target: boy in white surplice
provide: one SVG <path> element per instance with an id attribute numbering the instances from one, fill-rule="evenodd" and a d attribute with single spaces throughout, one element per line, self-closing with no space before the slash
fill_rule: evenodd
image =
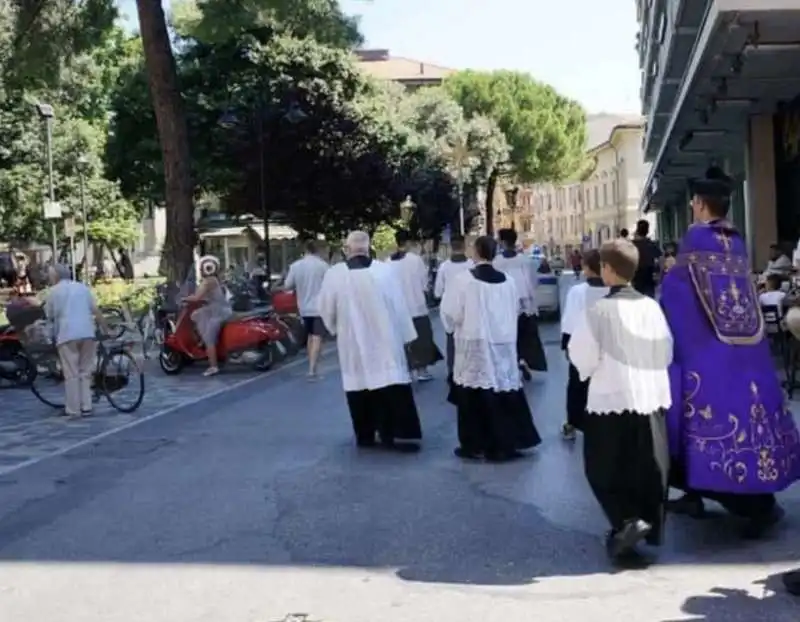
<path id="1" fill-rule="evenodd" d="M 519 298 L 513 279 L 492 267 L 496 244 L 490 236 L 481 236 L 475 242 L 475 265 L 471 270 L 458 274 L 446 289 L 440 307 L 440 311 L 445 330 L 454 335 L 454 367 L 450 401 L 457 406 L 459 446 L 454 453 L 462 459 L 483 459 L 493 462 L 502 462 L 521 457 L 520 450 L 532 448 L 540 442 L 522 386 L 516 347 L 516 333 Z"/>
<path id="2" fill-rule="evenodd" d="M 569 358 L 583 380 L 589 380 L 586 414 L 583 420 L 585 473 L 591 488 L 611 525 L 606 543 L 608 553 L 615 562 L 640 561 L 636 545 L 642 540 L 655 545 L 661 542 L 666 498 L 669 456 L 664 412 L 672 405 L 668 369 L 672 359 L 673 340 L 664 315 L 656 301 L 637 292 L 630 285 L 638 264 L 638 251 L 631 242 L 621 238 L 607 242 L 600 250 L 601 276 L 610 293 L 589 308 L 571 336 L 568 346 Z"/>
<path id="3" fill-rule="evenodd" d="M 608 294 L 609 288 L 605 286 L 600 275 L 600 256 L 597 249 L 589 249 L 582 258 L 582 268 L 585 281 L 572 286 L 567 294 L 562 315 L 561 328 L 562 335 L 561 344 L 562 349 L 566 354 L 572 333 L 590 307 L 601 298 Z M 567 440 L 575 440 L 577 430 L 581 430 L 585 412 L 588 393 L 588 382 L 581 380 L 575 366 L 570 363 L 566 403 L 567 419 L 562 428 L 562 435 Z"/>

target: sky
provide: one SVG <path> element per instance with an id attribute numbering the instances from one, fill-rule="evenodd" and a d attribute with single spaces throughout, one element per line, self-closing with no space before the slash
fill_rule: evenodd
<path id="1" fill-rule="evenodd" d="M 344 11 L 361 17 L 361 29 L 367 40 L 366 47 L 388 49 L 392 55 L 457 69 L 508 69 L 528 72 L 537 79 L 549 83 L 563 94 L 580 102 L 590 113 L 607 112 L 628 115 L 641 113 L 639 97 L 640 74 L 635 46 L 636 27 L 636 0 L 341 0 Z M 122 0 L 123 12 L 135 18 L 134 0 Z"/>

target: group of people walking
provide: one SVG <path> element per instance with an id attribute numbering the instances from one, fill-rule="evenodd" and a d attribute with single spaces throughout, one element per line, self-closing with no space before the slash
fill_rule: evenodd
<path id="1" fill-rule="evenodd" d="M 774 496 L 800 477 L 800 439 L 772 361 L 742 236 L 727 220 L 732 183 L 720 170 L 711 169 L 706 178 L 692 183 L 694 221 L 662 279 L 659 301 L 650 277 L 657 255 L 648 251 L 641 230 L 633 241 L 618 238 L 582 255 L 583 280 L 569 290 L 562 318 L 562 347 L 570 365 L 563 436 L 570 441 L 582 432 L 585 473 L 591 489 L 608 520 L 607 552 L 615 564 L 641 560 L 639 545 L 661 543 L 666 512 L 702 517 L 707 499 L 715 501 L 743 521 L 742 537 L 757 538 L 766 534 L 783 516 Z M 547 365 L 537 325 L 535 262 L 517 251 L 514 231 L 499 231 L 500 250 L 493 237 L 480 236 L 469 251 L 461 239 L 452 240 L 452 256 L 440 266 L 434 288 L 446 337 L 449 400 L 457 410 L 459 446 L 454 451 L 461 459 L 504 462 L 541 443 L 522 384 L 535 371 L 546 371 Z M 409 250 L 407 233 L 397 234 L 398 249 L 385 263 L 371 257 L 369 235 L 355 230 L 345 244 L 346 261 L 324 271 L 315 305 L 320 322 L 337 340 L 343 384 L 358 446 L 416 451 L 423 436 L 412 389 L 412 380 L 429 381 L 428 367 L 442 358 L 435 344 L 425 297 L 428 273 L 421 258 Z M 680 499 L 667 500 L 671 486 L 685 493 Z"/>
<path id="2" fill-rule="evenodd" d="M 742 537 L 760 538 L 783 517 L 774 495 L 800 478 L 800 438 L 773 364 L 743 239 L 727 219 L 732 183 L 719 169 L 709 169 L 706 178 L 692 182 L 694 223 L 688 230 L 668 272 L 662 279 L 658 303 L 650 286 L 638 292 L 636 274 L 653 263 L 653 256 L 641 254 L 635 244 L 620 238 L 584 255 L 585 282 L 570 289 L 562 322 L 562 344 L 570 364 L 565 438 L 572 439 L 578 429 L 584 433 L 584 460 L 587 479 L 611 526 L 607 543 L 610 556 L 621 562 L 637 557 L 636 544 L 643 540 L 655 545 L 660 541 L 665 511 L 702 518 L 706 500 L 714 500 L 742 521 Z M 684 491 L 684 496 L 668 502 L 669 487 Z"/>

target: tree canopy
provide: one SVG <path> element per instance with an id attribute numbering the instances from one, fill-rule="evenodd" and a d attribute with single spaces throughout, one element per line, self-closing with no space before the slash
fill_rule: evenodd
<path id="1" fill-rule="evenodd" d="M 72 212 L 79 211 L 82 186 L 93 238 L 115 245 L 130 245 L 137 234 L 136 222 L 149 206 L 165 205 L 167 213 L 166 266 L 180 279 L 192 262 L 195 202 L 206 195 L 230 214 L 282 219 L 303 234 L 338 236 L 355 227 L 381 233 L 383 245 L 395 228 L 403 225 L 422 238 L 438 240 L 444 228 L 459 232 L 461 204 L 467 232 L 475 224 L 477 196 L 487 192 L 487 225 L 491 231 L 492 198 L 499 179 L 511 177 L 518 183 L 557 180 L 574 174 L 582 162 L 585 144 L 584 115 L 580 106 L 523 73 L 461 71 L 440 87 L 408 92 L 398 85 L 371 81 L 359 71 L 351 50 L 362 42 L 357 20 L 346 15 L 337 0 L 180 0 L 172 5 L 170 34 L 160 0 L 136 0 L 142 35 L 129 36 L 113 24 L 117 14 L 113 0 L 12 0 L 0 4 L 0 201 L 0 240 L 49 240 L 42 208 L 48 189 L 44 124 L 34 104 L 51 103 L 55 112 L 52 141 L 56 199 Z"/>
<path id="2" fill-rule="evenodd" d="M 586 141 L 586 125 L 585 112 L 579 104 L 561 95 L 552 87 L 533 79 L 529 74 L 507 71 L 485 72 L 461 71 L 447 80 L 444 86 L 461 106 L 468 118 L 482 115 L 495 121 L 510 144 L 509 171 L 517 181 L 525 183 L 563 180 L 581 169 L 585 155 Z M 491 218 L 493 210 L 492 202 L 495 186 L 501 171 L 496 167 L 489 175 L 487 182 L 487 221 Z"/>

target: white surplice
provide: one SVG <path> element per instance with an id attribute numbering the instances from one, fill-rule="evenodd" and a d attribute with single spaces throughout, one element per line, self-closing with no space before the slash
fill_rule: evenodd
<path id="1" fill-rule="evenodd" d="M 572 335 L 578 325 L 583 321 L 586 311 L 595 303 L 609 293 L 609 288 L 602 286 L 593 286 L 586 282 L 582 282 L 572 286 L 567 293 L 561 320 L 561 333 L 565 335 Z"/>
<path id="2" fill-rule="evenodd" d="M 518 253 L 513 257 L 506 257 L 501 253 L 494 258 L 493 265 L 496 269 L 509 275 L 515 282 L 519 298 L 519 312 L 528 315 L 538 315 L 538 304 L 536 298 L 536 291 L 538 284 L 538 277 L 536 264 L 531 257 L 523 253 Z"/>
<path id="3" fill-rule="evenodd" d="M 404 299 L 411 315 L 415 318 L 429 315 L 425 293 L 428 286 L 428 270 L 423 259 L 418 255 L 412 252 L 408 252 L 400 259 L 388 259 L 387 264 L 391 266 L 401 290 Z"/>
<path id="4" fill-rule="evenodd" d="M 405 344 L 414 341 L 417 336 L 410 313 L 399 291 L 391 268 L 379 261 L 373 261 L 368 268 L 350 269 L 345 261 L 327 270 L 318 299 L 319 314 L 328 331 L 336 337 L 343 384 L 345 392 L 378 389 L 397 384 L 409 384 L 411 380 L 406 359 Z"/>
<path id="5" fill-rule="evenodd" d="M 446 259 L 438 268 L 434 285 L 434 296 L 438 299 L 442 298 L 449 282 L 451 282 L 455 276 L 474 267 L 474 262 L 470 259 L 466 259 L 465 261 L 455 262 L 450 259 Z"/>
<path id="6" fill-rule="evenodd" d="M 597 301 L 579 319 L 568 345 L 568 357 L 579 373 L 581 380 L 590 380 L 586 408 L 588 412 L 601 415 L 629 412 L 648 414 L 670 407 L 672 402 L 668 370 L 673 354 L 673 338 L 665 317 L 658 302 L 642 294 L 625 292 L 624 296 L 612 294 Z"/>
<path id="7" fill-rule="evenodd" d="M 503 283 L 487 283 L 476 278 L 468 271 L 457 275 L 445 290 L 440 306 L 440 313 L 445 330 L 454 334 L 455 346 L 455 357 L 453 371 L 453 382 L 462 387 L 500 391 L 515 391 L 520 389 L 521 381 L 517 353 L 517 322 L 519 303 L 519 296 L 513 279 L 507 278 Z"/>

